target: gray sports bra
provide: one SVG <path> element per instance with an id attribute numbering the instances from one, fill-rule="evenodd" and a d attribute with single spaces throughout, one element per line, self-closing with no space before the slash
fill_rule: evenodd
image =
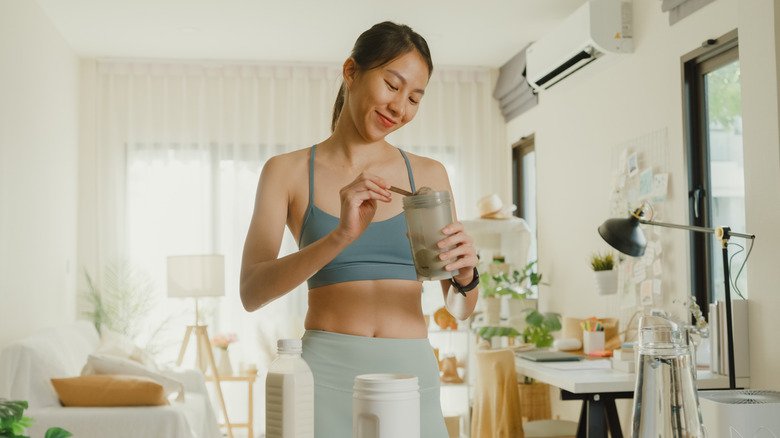
<path id="1" fill-rule="evenodd" d="M 307 281 L 309 289 L 337 283 L 362 280 L 395 279 L 417 280 L 416 272 L 414 268 L 410 244 L 406 234 L 407 230 L 404 212 L 384 221 L 372 222 L 360 237 L 353 242 Z M 302 225 L 299 240 L 300 249 L 322 238 L 336 228 L 340 219 L 321 210 L 314 204 L 313 197 L 314 186 L 313 182 L 316 145 L 311 147 L 309 179 L 309 201 Z M 405 153 L 399 149 L 406 163 L 411 189 L 416 191 L 409 161 Z"/>

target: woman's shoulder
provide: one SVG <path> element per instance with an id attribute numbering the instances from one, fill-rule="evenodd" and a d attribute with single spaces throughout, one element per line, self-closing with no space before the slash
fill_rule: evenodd
<path id="1" fill-rule="evenodd" d="M 437 160 L 431 158 L 409 153 L 406 153 L 409 161 L 417 188 L 425 186 L 433 188 L 437 190 L 448 190 L 450 186 L 449 179 L 445 166 Z"/>
<path id="2" fill-rule="evenodd" d="M 310 147 L 285 153 L 274 156 L 268 159 L 264 166 L 267 171 L 280 172 L 284 173 L 291 172 L 305 168 L 308 169 L 308 160 L 310 156 Z"/>
<path id="3" fill-rule="evenodd" d="M 408 158 L 414 172 L 421 171 L 419 172 L 441 174 L 446 175 L 446 169 L 442 163 L 434 159 L 404 151 Z"/>

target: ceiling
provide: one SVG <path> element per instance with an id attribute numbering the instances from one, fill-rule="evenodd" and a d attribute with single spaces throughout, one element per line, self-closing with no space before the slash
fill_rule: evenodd
<path id="1" fill-rule="evenodd" d="M 74 50 L 82 57 L 108 58 L 179 59 L 319 63 L 339 63 L 347 58 L 357 36 L 375 23 L 386 20 L 407 24 L 428 39 L 435 65 L 499 67 L 531 42 L 545 34 L 587 0 L 397 0 L 389 1 L 367 0 L 35 0 Z"/>

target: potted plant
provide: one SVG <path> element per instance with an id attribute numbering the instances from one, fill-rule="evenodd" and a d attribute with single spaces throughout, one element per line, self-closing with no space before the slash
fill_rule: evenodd
<path id="1" fill-rule="evenodd" d="M 520 271 L 514 270 L 512 276 L 505 275 L 502 279 L 506 285 L 507 293 L 510 299 L 508 300 L 510 324 L 514 324 L 519 330 L 524 330 L 523 317 L 522 312 L 529 308 L 536 308 L 536 300 L 527 298 L 532 293 L 531 288 L 546 283 L 542 283 L 542 274 L 533 270 L 538 265 L 536 260 L 529 263 Z"/>
<path id="2" fill-rule="evenodd" d="M 29 407 L 27 401 L 11 401 L 0 397 L 0 437 L 15 437 L 24 438 L 25 429 L 31 426 L 34 420 L 23 415 L 23 411 Z M 51 427 L 45 433 L 44 438 L 63 438 L 72 437 L 71 433 L 58 427 Z"/>
<path id="3" fill-rule="evenodd" d="M 542 274 L 533 271 L 538 261 L 533 261 L 524 266 L 521 271 L 513 270 L 511 274 L 506 271 L 495 273 L 487 273 L 480 275 L 484 279 L 480 285 L 482 292 L 485 315 L 485 326 L 500 325 L 500 316 L 502 297 L 508 296 L 509 316 L 510 325 L 514 322 L 517 329 L 522 331 L 522 311 L 526 308 L 532 308 L 536 306 L 535 301 L 527 298 L 531 291 L 531 287 L 542 284 Z M 501 264 L 501 260 L 494 260 L 494 263 Z"/>
<path id="4" fill-rule="evenodd" d="M 554 338 L 551 333 L 562 329 L 561 316 L 559 313 L 549 312 L 542 313 L 535 309 L 526 309 L 523 311 L 528 313 L 525 319 L 526 326 L 522 333 L 524 342 L 529 343 L 533 343 L 538 348 L 553 346 Z"/>
<path id="5" fill-rule="evenodd" d="M 480 272 L 480 290 L 482 293 L 482 305 L 484 313 L 484 319 L 483 323 L 487 326 L 496 326 L 500 324 L 501 298 L 499 291 L 500 286 L 499 284 L 500 274 L 493 274 L 490 269 Z M 501 264 L 501 260 L 494 260 L 494 264 Z"/>
<path id="6" fill-rule="evenodd" d="M 617 291 L 617 271 L 615 267 L 613 254 L 608 251 L 606 252 L 596 252 L 591 255 L 590 262 L 592 268 L 594 272 L 594 277 L 596 282 L 597 290 L 600 295 L 614 295 Z"/>
<path id="7" fill-rule="evenodd" d="M 499 326 L 480 326 L 482 327 L 475 328 L 474 331 L 480 338 L 485 340 L 490 341 L 492 337 L 500 336 L 515 337 L 519 336 L 522 334 L 513 327 Z"/>

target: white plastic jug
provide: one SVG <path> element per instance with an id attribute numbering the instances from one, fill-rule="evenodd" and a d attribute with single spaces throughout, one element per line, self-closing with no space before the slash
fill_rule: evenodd
<path id="1" fill-rule="evenodd" d="M 266 438 L 314 438 L 314 396 L 313 375 L 305 360 L 301 358 L 302 348 L 302 343 L 300 339 L 279 339 L 278 344 L 278 357 L 269 368 L 266 381 Z"/>
<path id="2" fill-rule="evenodd" d="M 418 380 L 416 376 L 401 374 L 366 374 L 357 376 L 355 380 L 353 398 L 353 438 L 420 438 L 420 400 Z"/>

